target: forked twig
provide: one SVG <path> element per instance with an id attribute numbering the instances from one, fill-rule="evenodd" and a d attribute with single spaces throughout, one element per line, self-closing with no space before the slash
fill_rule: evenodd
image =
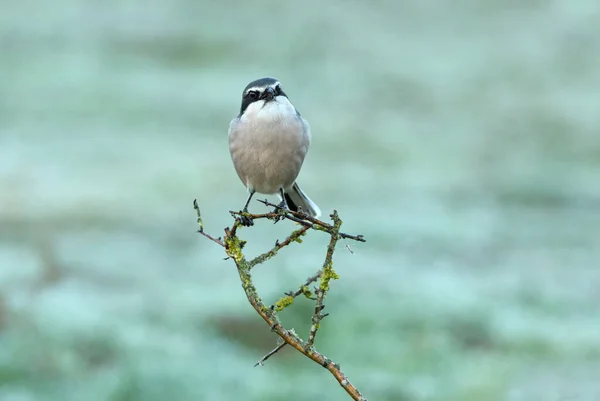
<path id="1" fill-rule="evenodd" d="M 197 232 L 201 234 L 207 238 L 220 245 L 225 248 L 225 245 L 220 238 L 215 238 L 205 232 L 204 233 L 203 222 L 201 217 L 201 213 L 196 199 L 194 199 L 193 204 L 193 206 L 197 213 L 197 220 L 199 227 L 198 231 Z"/>
<path id="2" fill-rule="evenodd" d="M 264 356 L 255 366 L 260 365 L 286 345 L 289 345 L 310 359 L 327 369 L 350 396 L 357 401 L 366 401 L 366 399 L 341 371 L 340 366 L 315 349 L 314 342 L 322 320 L 328 313 L 323 314 L 324 300 L 330 288 L 330 281 L 339 278 L 333 267 L 333 255 L 338 240 L 342 238 L 365 242 L 363 235 L 352 235 L 340 232 L 342 221 L 335 210 L 331 213 L 332 225 L 300 212 L 287 210 L 265 200 L 259 202 L 276 208 L 271 213 L 255 214 L 244 212 L 229 212 L 234 216 L 235 220 L 231 228 L 227 227 L 223 239 L 214 237 L 204 232 L 200 211 L 197 202 L 194 200 L 194 207 L 197 212 L 199 228 L 198 232 L 207 238 L 224 247 L 227 256 L 235 262 L 244 291 L 250 304 L 269 326 L 283 341 L 273 350 Z M 252 268 L 274 257 L 283 248 L 295 242 L 300 242 L 309 230 L 326 232 L 330 238 L 322 268 L 300 285 L 297 290 L 288 292 L 270 308 L 264 303 L 258 293 L 251 276 Z M 264 219 L 277 222 L 282 219 L 292 221 L 302 226 L 294 231 L 281 242 L 277 241 L 271 249 L 249 260 L 245 256 L 242 250 L 246 242 L 239 237 L 237 231 L 243 228 L 242 220 L 249 221 Z M 294 299 L 302 294 L 316 302 L 307 341 L 305 341 L 298 336 L 293 329 L 285 329 L 277 314 L 293 303 Z M 308 286 L 319 280 L 314 296 Z"/>

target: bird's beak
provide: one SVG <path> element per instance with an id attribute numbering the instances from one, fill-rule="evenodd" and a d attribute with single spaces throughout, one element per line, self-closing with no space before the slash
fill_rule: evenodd
<path id="1" fill-rule="evenodd" d="M 275 90 L 272 88 L 270 87 L 266 89 L 264 93 L 264 97 L 267 101 L 272 100 L 275 96 Z"/>

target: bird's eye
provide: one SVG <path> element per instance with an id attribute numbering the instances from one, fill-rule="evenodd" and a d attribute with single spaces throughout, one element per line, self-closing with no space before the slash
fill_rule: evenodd
<path id="1" fill-rule="evenodd" d="M 276 95 L 277 93 L 278 95 L 281 94 L 281 89 L 280 85 L 277 85 L 275 88 Z"/>
<path id="2" fill-rule="evenodd" d="M 252 90 L 253 91 L 249 91 L 247 95 L 250 99 L 257 99 L 259 94 L 258 95 L 258 91 Z"/>

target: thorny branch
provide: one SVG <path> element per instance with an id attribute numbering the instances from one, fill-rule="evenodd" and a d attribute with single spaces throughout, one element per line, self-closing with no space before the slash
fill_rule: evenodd
<path id="1" fill-rule="evenodd" d="M 300 212 L 296 212 L 288 210 L 285 210 L 286 214 L 285 217 L 286 218 L 314 229 L 327 232 L 327 233 L 331 234 L 335 227 L 313 217 Z M 345 233 L 337 232 L 340 238 L 345 238 L 355 240 L 361 242 L 367 242 L 362 235 L 350 235 Z M 282 209 L 281 206 L 271 203 L 266 200 L 257 200 L 264 205 L 273 207 L 277 210 Z M 278 214 L 274 212 L 266 214 L 258 215 L 256 216 L 264 216 L 271 219 Z M 255 215 L 249 214 L 250 218 Z M 241 213 L 233 213 L 238 215 Z"/>
<path id="2" fill-rule="evenodd" d="M 313 346 L 318 328 L 319 329 L 321 320 L 328 315 L 321 313 L 325 306 L 323 303 L 325 296 L 330 286 L 329 280 L 340 278 L 333 269 L 333 264 L 332 260 L 335 249 L 335 245 L 340 237 L 332 234 L 331 236 L 322 270 L 320 285 L 316 290 L 316 295 L 315 310 L 311 320 L 312 324 L 310 330 L 307 342 L 308 346 Z M 335 210 L 332 218 L 334 222 L 333 231 L 335 233 L 339 233 L 342 222 L 337 216 L 337 212 Z"/>
<path id="3" fill-rule="evenodd" d="M 356 401 L 368 401 L 342 372 L 339 365 L 315 349 L 314 344 L 316 335 L 322 320 L 328 314 L 321 313 L 325 307 L 323 302 L 330 287 L 330 281 L 339 278 L 333 267 L 333 254 L 338 240 L 342 238 L 365 242 L 363 235 L 352 235 L 340 232 L 342 221 L 335 210 L 330 216 L 333 224 L 327 223 L 302 213 L 284 209 L 265 200 L 258 200 L 262 203 L 275 208 L 271 213 L 253 214 L 245 212 L 230 212 L 235 219 L 232 228 L 226 227 L 224 238 L 216 238 L 204 232 L 200 210 L 195 199 L 194 208 L 197 213 L 200 234 L 225 248 L 226 255 L 235 262 L 244 291 L 250 304 L 282 341 L 276 348 L 264 356 L 255 366 L 260 365 L 286 345 L 288 345 L 328 370 L 349 395 Z M 295 242 L 302 242 L 302 237 L 311 229 L 329 234 L 330 238 L 322 268 L 300 285 L 297 290 L 288 292 L 270 308 L 262 301 L 252 280 L 251 269 L 275 256 L 283 248 Z M 241 217 L 252 220 L 266 219 L 276 222 L 284 218 L 302 225 L 281 242 L 277 241 L 271 249 L 249 260 L 242 251 L 246 242 L 238 236 L 237 231 L 243 227 Z M 307 341 L 300 338 L 293 329 L 287 329 L 281 323 L 278 313 L 293 303 L 294 299 L 301 294 L 315 301 L 315 308 Z M 309 286 L 319 280 L 314 294 L 310 291 Z"/>

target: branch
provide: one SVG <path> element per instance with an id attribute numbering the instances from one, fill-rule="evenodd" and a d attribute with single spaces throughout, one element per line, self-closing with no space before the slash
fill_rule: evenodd
<path id="1" fill-rule="evenodd" d="M 314 342 L 322 320 L 327 314 L 323 314 L 324 300 L 330 288 L 330 281 L 339 278 L 333 267 L 333 254 L 338 240 L 342 238 L 365 242 L 363 235 L 351 235 L 340 232 L 342 221 L 335 210 L 330 216 L 333 224 L 327 223 L 302 213 L 284 209 L 265 200 L 260 202 L 275 208 L 271 213 L 253 214 L 245 212 L 230 212 L 235 219 L 231 228 L 226 227 L 224 239 L 214 237 L 204 232 L 202 220 L 197 202 L 194 200 L 194 207 L 197 212 L 199 228 L 198 232 L 207 238 L 224 247 L 227 256 L 235 262 L 244 291 L 250 304 L 267 324 L 283 341 L 273 350 L 256 363 L 260 365 L 286 345 L 290 346 L 310 359 L 327 369 L 350 396 L 357 401 L 367 400 L 342 372 L 339 365 L 315 349 Z M 274 257 L 283 248 L 295 242 L 302 243 L 302 238 L 309 230 L 326 232 L 330 238 L 322 268 L 309 278 L 294 291 L 286 292 L 285 296 L 269 307 L 261 299 L 253 282 L 251 274 L 252 268 Z M 289 220 L 302 225 L 281 242 L 277 241 L 271 249 L 251 259 L 244 256 L 243 249 L 246 241 L 240 239 L 237 233 L 243 227 L 242 221 L 265 219 L 274 221 Z M 316 302 L 307 341 L 301 339 L 292 328 L 288 329 L 283 326 L 277 314 L 293 303 L 294 299 L 302 294 Z M 314 299 L 308 287 L 318 280 L 319 282 Z"/>
<path id="2" fill-rule="evenodd" d="M 335 209 L 331 216 L 334 223 L 322 271 L 320 284 L 316 291 L 315 311 L 311 319 L 312 324 L 311 326 L 307 343 L 310 347 L 314 344 L 316 333 L 320 326 L 321 320 L 328 315 L 321 313 L 325 306 L 323 303 L 325 297 L 330 287 L 329 280 L 340 278 L 333 269 L 333 264 L 332 260 L 335 247 L 340 236 L 338 235 L 342 222 Z"/>
<path id="3" fill-rule="evenodd" d="M 308 278 L 304 284 L 300 286 L 299 290 L 287 292 L 284 294 L 292 298 L 295 298 L 301 294 L 305 295 L 305 297 L 312 300 L 317 300 L 313 296 L 308 286 L 312 283 L 319 279 L 322 273 L 322 270 L 319 270 L 316 274 Z"/>
<path id="4" fill-rule="evenodd" d="M 201 213 L 196 199 L 194 199 L 193 204 L 195 211 L 196 209 L 197 215 L 197 222 L 199 226 L 199 228 L 197 232 L 201 234 L 207 238 L 222 246 L 223 248 L 226 245 L 222 242 L 221 238 L 215 238 L 208 234 L 204 232 L 203 224 L 201 216 Z"/>
<path id="5" fill-rule="evenodd" d="M 280 339 L 281 343 L 274 349 L 260 359 L 254 366 L 255 367 L 261 365 L 259 366 L 263 366 L 265 361 L 269 358 L 276 353 L 286 345 L 288 344 Z"/>
<path id="6" fill-rule="evenodd" d="M 270 250 L 256 257 L 249 262 L 250 268 L 254 267 L 255 265 L 260 264 L 270 259 L 276 255 L 278 251 L 289 244 L 294 241 L 301 242 L 301 236 L 303 236 L 310 227 L 305 226 L 293 232 L 281 243 L 278 241 L 276 241 L 275 246 Z"/>
<path id="7" fill-rule="evenodd" d="M 298 212 L 285 209 L 280 206 L 267 201 L 268 200 L 259 200 L 257 201 L 268 206 L 274 207 L 276 211 L 262 214 L 253 214 L 241 212 L 229 212 L 233 215 L 244 216 L 250 217 L 252 219 L 259 219 L 266 218 L 272 220 L 278 220 L 282 215 L 280 212 L 283 212 L 283 216 L 285 218 L 296 222 L 317 230 L 324 231 L 331 234 L 334 227 L 331 225 L 313 217 L 302 212 Z M 342 238 L 349 239 L 361 242 L 366 242 L 363 235 L 352 235 L 344 233 L 337 233 Z"/>

